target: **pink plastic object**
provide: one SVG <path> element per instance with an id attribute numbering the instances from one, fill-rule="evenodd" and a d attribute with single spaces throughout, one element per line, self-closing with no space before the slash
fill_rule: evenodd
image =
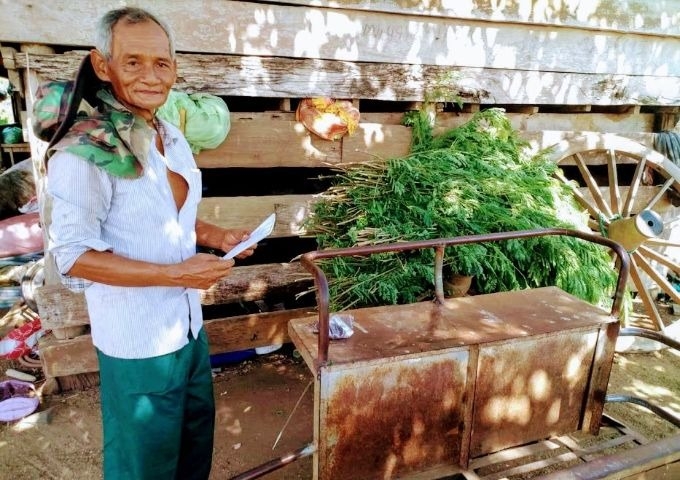
<path id="1" fill-rule="evenodd" d="M 29 213 L 0 220 L 0 258 L 16 256 L 32 253 L 38 253 L 43 251 L 44 247 L 42 232 L 38 213 Z"/>

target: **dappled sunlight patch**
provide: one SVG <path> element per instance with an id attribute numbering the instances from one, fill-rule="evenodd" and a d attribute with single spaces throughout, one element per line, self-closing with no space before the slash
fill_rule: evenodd
<path id="1" fill-rule="evenodd" d="M 361 123 L 359 127 L 363 132 L 363 142 L 366 147 L 369 147 L 375 144 L 381 143 L 385 142 L 386 138 L 384 130 L 384 125 L 375 123 Z"/>
<path id="2" fill-rule="evenodd" d="M 241 434 L 243 430 L 239 419 L 234 419 L 234 420 L 231 424 L 226 426 L 224 429 L 229 433 L 233 435 L 237 435 Z"/>
<path id="3" fill-rule="evenodd" d="M 531 403 L 527 395 L 498 395 L 489 399 L 483 410 L 483 418 L 486 424 L 500 424 L 504 422 L 508 422 L 519 425 L 527 425 L 531 420 Z"/>
<path id="4" fill-rule="evenodd" d="M 551 393 L 551 381 L 547 373 L 543 370 L 538 370 L 533 372 L 528 381 L 528 391 L 530 396 L 534 399 L 540 401 L 547 401 Z"/>

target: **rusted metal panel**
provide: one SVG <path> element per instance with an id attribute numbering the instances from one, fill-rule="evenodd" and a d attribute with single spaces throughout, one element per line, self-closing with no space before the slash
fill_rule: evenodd
<path id="1" fill-rule="evenodd" d="M 395 361 L 383 361 L 340 368 L 324 367 L 321 372 L 319 413 L 321 428 L 317 439 L 318 451 L 318 478 L 323 480 L 350 479 L 356 480 L 382 478 L 390 479 L 438 465 L 457 465 L 464 440 L 468 360 L 467 350 L 458 349 L 438 352 L 421 358 L 415 354 Z"/>
<path id="2" fill-rule="evenodd" d="M 315 459 L 317 478 L 394 478 L 391 468 L 398 469 L 400 474 L 421 471 L 437 466 L 446 457 L 448 462 L 465 467 L 469 458 L 536 440 L 577 430 L 588 413 L 588 423 L 598 422 L 601 414 L 597 397 L 610 366 L 598 364 L 611 361 L 611 335 L 617 322 L 615 317 L 554 287 L 445 300 L 443 304 L 434 302 L 360 309 L 347 312 L 354 316 L 356 329 L 349 339 L 330 342 L 327 363 L 318 363 L 318 337 L 313 327 L 318 317 L 296 318 L 289 323 L 289 333 L 310 368 L 318 376 L 315 436 L 319 449 Z M 443 415 L 436 398 L 437 389 L 455 388 L 457 392 L 456 426 L 444 418 L 437 427 L 426 426 L 432 433 L 412 453 L 401 450 L 409 431 L 404 427 Z M 456 375 L 443 376 L 442 368 L 454 369 L 447 363 L 434 367 L 445 352 L 465 350 L 465 369 L 460 359 Z M 445 431 L 459 439 L 454 445 L 446 442 Z M 430 410 L 419 413 L 412 406 L 427 404 Z M 417 461 L 420 450 L 427 450 L 429 456 Z"/>
<path id="3" fill-rule="evenodd" d="M 599 329 L 586 328 L 526 338 L 519 338 L 497 344 L 485 345 L 480 348 L 477 384 L 474 398 L 475 408 L 473 419 L 470 454 L 474 457 L 531 441 L 577 430 L 581 420 Z"/>

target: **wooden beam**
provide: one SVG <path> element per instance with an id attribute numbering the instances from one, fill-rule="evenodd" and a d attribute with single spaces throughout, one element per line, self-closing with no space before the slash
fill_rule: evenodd
<path id="1" fill-rule="evenodd" d="M 89 324 L 89 317 L 85 297 L 83 293 L 77 293 L 70 290 L 60 283 L 58 284 L 50 284 L 40 287 L 35 290 L 35 299 L 43 328 L 57 331 L 54 336 L 60 339 L 64 338 L 68 338 L 79 335 L 84 332 L 75 330 L 64 330 Z M 59 334 L 63 331 L 64 335 Z"/>
<path id="2" fill-rule="evenodd" d="M 205 321 L 204 325 L 208 338 L 211 354 L 227 353 L 276 344 L 290 343 L 290 339 L 287 332 L 287 324 L 290 319 L 314 314 L 314 308 L 295 309 L 230 317 Z M 70 339 L 58 339 L 48 333 L 39 340 L 39 350 L 44 373 L 46 377 L 60 377 L 90 372 L 95 372 L 99 370 L 97 357 L 90 334 L 81 335 Z"/>
<path id="3" fill-rule="evenodd" d="M 208 334 L 211 353 L 231 352 L 270 345 L 287 343 L 291 342 L 287 329 L 288 321 L 292 319 L 312 315 L 316 312 L 314 308 L 299 308 L 294 309 L 254 314 L 210 320 L 205 320 L 204 325 Z"/>
<path id="4" fill-rule="evenodd" d="M 21 76 L 20 67 L 17 67 L 15 60 L 17 52 L 14 48 L 0 45 L 0 55 L 1 63 L 7 71 L 8 80 L 23 98 L 24 94 L 24 85 Z"/>
<path id="5" fill-rule="evenodd" d="M 235 228 L 253 230 L 261 221 L 272 213 L 277 213 L 277 219 L 271 238 L 297 236 L 305 233 L 303 224 L 308 217 L 313 199 L 313 195 L 271 195 L 267 196 L 231 197 L 208 197 L 201 200 L 198 210 L 198 217 L 207 222 L 227 228 Z"/>
<path id="6" fill-rule="evenodd" d="M 225 304 L 262 299 L 271 294 L 292 293 L 301 293 L 311 286 L 311 277 L 298 262 L 281 264 L 264 264 L 241 267 L 235 267 L 233 273 L 208 289 L 201 292 L 201 304 L 206 305 Z"/>
<path id="7" fill-rule="evenodd" d="M 82 335 L 71 339 L 59 340 L 52 335 L 48 334 L 41 338 L 38 345 L 43 371 L 46 378 L 54 377 L 58 377 L 83 373 L 94 372 L 99 370 L 97 357 L 90 334 Z"/>
<path id="8" fill-rule="evenodd" d="M 201 293 L 201 304 L 206 305 L 227 304 L 261 299 L 269 295 L 291 292 L 302 292 L 311 285 L 311 277 L 298 262 L 283 264 L 265 264 L 237 267 L 232 270 L 232 274 Z M 90 324 L 84 294 L 73 292 L 60 285 L 48 285 L 36 289 L 36 299 L 42 324 L 45 329 L 64 329 Z"/>
<path id="9" fill-rule="evenodd" d="M 223 166 L 227 158 L 230 166 L 254 168 L 263 167 L 306 167 L 337 164 L 341 162 L 341 143 L 326 141 L 311 133 L 301 124 L 293 121 L 265 119 L 254 117 L 247 119 L 245 115 L 239 115 L 237 121 L 232 121 L 230 131 L 225 142 L 215 149 L 202 151 L 196 159 L 200 168 L 211 168 Z"/>
<path id="10" fill-rule="evenodd" d="M 540 67 L 527 71 L 512 68 L 456 67 L 432 65 L 401 64 L 394 60 L 383 63 L 230 55 L 179 54 L 178 59 L 178 77 L 176 88 L 188 92 L 201 92 L 224 96 L 240 96 L 294 98 L 321 96 L 392 101 L 449 101 L 457 95 L 463 102 L 508 105 L 660 105 L 677 105 L 680 101 L 680 74 L 659 76 L 642 73 L 638 75 L 618 73 L 614 75 L 585 72 L 547 72 Z M 31 68 L 47 80 L 65 80 L 72 79 L 85 51 L 71 51 L 63 54 L 45 55 L 16 55 L 14 61 L 17 68 Z"/>
<path id="11" fill-rule="evenodd" d="M 644 34 L 636 29 L 627 33 L 549 25 L 508 23 L 499 18 L 493 21 L 459 18 L 424 17 L 420 15 L 269 4 L 260 2 L 232 1 L 175 0 L 166 2 L 143 0 L 136 5 L 151 9 L 168 22 L 175 33 L 178 51 L 330 60 L 508 69 L 523 71 L 594 73 L 616 75 L 634 75 L 659 71 L 670 77 L 680 75 L 680 38 L 658 34 Z M 53 0 L 49 2 L 12 1 L 3 6 L 3 14 L 0 18 L 0 41 L 60 45 L 91 46 L 96 20 L 107 10 L 121 6 L 117 0 L 99 0 L 88 2 L 88 8 L 73 8 L 69 0 Z M 531 86 L 546 82 L 556 85 L 543 73 Z M 540 55 L 536 54 L 536 45 L 540 45 Z M 247 76 L 246 84 L 256 79 Z M 669 14 L 677 15 L 675 10 L 669 9 Z"/>
<path id="12" fill-rule="evenodd" d="M 403 118 L 403 113 L 367 114 L 355 133 L 335 142 L 323 140 L 308 132 L 303 125 L 292 120 L 294 114 L 239 113 L 232 115 L 231 130 L 225 141 L 214 149 L 201 151 L 196 157 L 198 166 L 205 169 L 238 167 L 253 168 L 288 167 L 328 167 L 404 156 L 409 152 L 411 137 L 411 128 L 396 124 Z M 614 117 L 606 114 L 530 114 L 508 113 L 508 117 L 513 127 L 529 140 L 534 141 L 540 137 L 542 149 L 571 136 L 573 131 L 604 131 L 625 135 L 648 146 L 654 144 L 651 135 L 638 132 L 651 132 L 654 119 L 653 114 Z M 469 113 L 454 114 L 443 112 L 436 116 L 435 134 L 462 125 L 473 116 Z"/>

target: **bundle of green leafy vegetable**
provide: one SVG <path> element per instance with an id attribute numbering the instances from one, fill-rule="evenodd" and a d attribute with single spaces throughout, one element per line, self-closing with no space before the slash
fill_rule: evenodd
<path id="1" fill-rule="evenodd" d="M 339 172 L 333 185 L 315 204 L 307 228 L 316 238 L 320 248 L 336 248 L 548 227 L 587 229 L 587 215 L 575 206 L 570 188 L 553 177 L 558 166 L 541 154 L 529 156 L 526 142 L 517 135 L 502 109 L 487 109 L 476 114 L 466 124 L 436 136 L 424 112 L 416 112 L 406 118 L 413 131 L 411 153 L 406 157 L 360 164 Z M 547 236 L 537 238 L 448 247 L 445 254 L 445 265 L 448 272 L 474 276 L 474 291 L 482 293 L 555 285 L 589 302 L 607 305 L 616 279 L 607 248 L 571 237 Z M 322 267 L 329 277 L 333 310 L 375 305 L 412 303 L 432 296 L 434 277 L 434 253 L 431 248 L 399 254 L 381 254 L 368 257 L 337 258 L 325 261 Z"/>

